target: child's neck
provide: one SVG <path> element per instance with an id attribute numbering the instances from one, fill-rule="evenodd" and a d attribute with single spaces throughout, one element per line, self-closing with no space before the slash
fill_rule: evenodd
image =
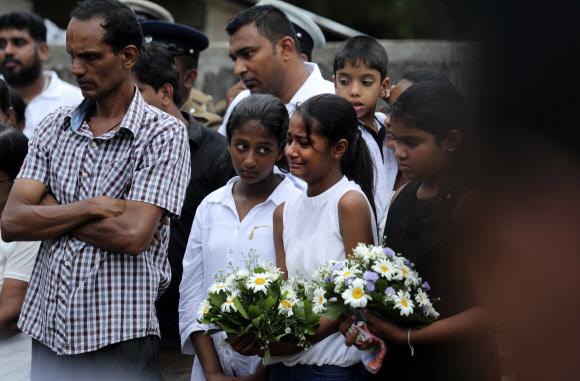
<path id="1" fill-rule="evenodd" d="M 370 128 L 377 134 L 378 134 L 378 125 L 379 124 L 375 123 L 374 117 L 374 113 L 370 113 L 372 114 L 367 115 L 360 119 L 361 122 L 366 126 Z"/>
<path id="2" fill-rule="evenodd" d="M 342 179 L 343 175 L 342 171 L 338 170 L 339 171 L 329 171 L 329 174 L 319 181 L 315 182 L 307 182 L 307 197 L 314 197 L 319 195 L 323 193 L 339 182 Z"/>

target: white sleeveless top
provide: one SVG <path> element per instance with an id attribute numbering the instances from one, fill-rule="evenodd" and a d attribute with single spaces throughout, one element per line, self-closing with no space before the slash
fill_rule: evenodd
<path id="1" fill-rule="evenodd" d="M 342 260 L 346 259 L 342 237 L 340 231 L 338 211 L 338 204 L 342 196 L 349 191 L 357 191 L 364 195 L 359 185 L 344 176 L 339 182 L 323 193 L 314 197 L 308 197 L 305 192 L 294 198 L 286 201 L 283 212 L 283 238 L 288 276 L 295 276 L 297 270 L 304 273 L 309 281 L 315 270 L 327 260 Z M 353 346 L 349 348 L 344 343 L 344 336 L 338 331 L 317 343 L 307 350 L 288 356 L 273 356 L 269 363 L 283 362 L 287 366 L 293 366 L 297 364 L 318 365 L 333 365 L 345 367 L 361 362 L 361 352 Z M 371 215 L 374 244 L 377 244 L 376 224 L 370 203 L 366 200 L 371 211 Z"/>

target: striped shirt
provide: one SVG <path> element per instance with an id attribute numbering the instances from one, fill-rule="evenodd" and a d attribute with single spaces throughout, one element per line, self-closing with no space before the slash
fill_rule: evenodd
<path id="1" fill-rule="evenodd" d="M 42 242 L 25 299 L 18 325 L 22 331 L 36 339 L 59 354 L 77 354 L 92 351 L 111 344 L 149 335 L 160 335 L 154 304 L 170 282 L 171 272 L 167 257 L 169 227 L 162 226 L 162 240 L 137 256 L 112 252 L 95 247 L 66 234 Z M 190 173 L 189 149 L 186 128 L 178 120 L 155 108 L 148 106 L 136 89 L 133 100 L 118 129 L 95 138 L 84 118 L 94 102 L 86 99 L 78 108 L 61 107 L 44 119 L 38 126 L 29 147 L 29 153 L 18 177 L 35 179 L 45 184 L 62 205 L 102 195 L 120 199 L 144 202 L 158 206 L 164 210 L 164 215 L 175 218 L 180 213 Z"/>

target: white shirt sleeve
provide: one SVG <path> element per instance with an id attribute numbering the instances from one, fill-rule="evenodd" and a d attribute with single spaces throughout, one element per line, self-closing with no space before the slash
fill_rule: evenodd
<path id="1" fill-rule="evenodd" d="M 36 258 L 40 245 L 40 241 L 33 242 L 15 242 L 7 245 L 6 260 L 6 264 L 3 278 L 9 278 L 29 282 L 32 273 Z"/>
<path id="2" fill-rule="evenodd" d="M 203 247 L 201 226 L 204 218 L 204 203 L 202 203 L 196 213 L 188 241 L 183 260 L 183 271 L 182 280 L 180 286 L 179 313 L 179 325 L 182 347 L 182 352 L 186 354 L 196 354 L 190 338 L 191 333 L 198 331 L 205 331 L 208 327 L 197 322 L 197 313 L 198 307 L 204 298 L 205 292 L 203 288 L 204 280 Z"/>

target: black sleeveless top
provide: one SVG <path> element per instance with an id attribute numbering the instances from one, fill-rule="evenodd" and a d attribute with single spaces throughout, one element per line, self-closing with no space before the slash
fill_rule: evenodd
<path id="1" fill-rule="evenodd" d="M 413 223 L 412 215 L 428 215 L 429 210 L 425 210 L 434 201 L 418 199 L 416 195 L 421 182 L 415 181 L 405 185 L 389 209 L 385 228 L 386 244 L 396 252 L 401 254 L 414 263 L 419 274 L 432 287 L 428 294 L 433 298 L 438 297 L 442 300 L 433 306 L 440 314 L 439 319 L 447 318 L 476 305 L 472 286 L 467 269 L 461 257 L 453 253 L 451 235 L 451 207 L 448 216 L 444 215 L 438 219 L 438 226 L 430 226 L 427 218 L 418 225 L 425 231 L 419 231 L 408 225 Z M 493 337 L 483 335 L 477 339 L 425 345 L 415 345 L 414 357 L 411 357 L 409 346 L 397 346 L 387 342 L 387 351 L 381 371 L 370 378 L 377 380 L 389 379 L 396 380 L 500 380 L 500 374 L 497 348 Z"/>

